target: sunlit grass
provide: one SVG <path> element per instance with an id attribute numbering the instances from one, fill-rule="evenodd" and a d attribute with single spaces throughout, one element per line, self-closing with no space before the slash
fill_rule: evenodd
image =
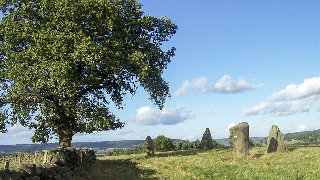
<path id="1" fill-rule="evenodd" d="M 101 179 L 163 179 L 320 179 L 320 147 L 302 147 L 289 151 L 267 154 L 264 147 L 250 149 L 250 156 L 241 158 L 235 156 L 231 149 L 216 149 L 204 152 L 194 151 L 171 152 L 163 153 L 158 153 L 152 157 L 148 157 L 145 155 L 134 155 L 103 157 L 99 157 L 99 166 L 102 167 L 97 173 L 105 175 Z"/>

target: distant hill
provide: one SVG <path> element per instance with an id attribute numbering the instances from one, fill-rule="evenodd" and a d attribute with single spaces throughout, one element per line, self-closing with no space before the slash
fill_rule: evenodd
<path id="1" fill-rule="evenodd" d="M 145 143 L 145 140 L 124 140 L 122 141 L 111 141 L 91 142 L 78 142 L 72 143 L 72 147 L 79 148 L 77 147 L 82 148 L 86 147 L 96 149 L 118 148 L 132 148 L 138 145 Z M 32 152 L 46 150 L 54 149 L 58 147 L 58 143 L 50 143 L 46 144 L 26 144 L 6 145 L 0 145 L 0 154 L 11 154 L 19 152 L 28 152 L 28 151 Z"/>
<path id="2" fill-rule="evenodd" d="M 286 141 L 293 142 L 291 143 L 292 145 L 295 141 L 299 141 L 295 144 L 307 145 L 312 144 L 320 144 L 320 130 L 315 130 L 313 131 L 297 132 L 293 133 L 289 133 L 284 135 L 284 140 Z"/>

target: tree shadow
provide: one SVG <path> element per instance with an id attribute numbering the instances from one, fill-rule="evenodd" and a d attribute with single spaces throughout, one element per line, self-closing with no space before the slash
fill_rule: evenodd
<path id="1" fill-rule="evenodd" d="M 256 153 L 252 155 L 249 157 L 254 158 L 259 158 L 263 156 L 264 155 L 266 154 L 263 153 Z"/>
<path id="2" fill-rule="evenodd" d="M 186 156 L 195 155 L 199 153 L 202 153 L 210 151 L 217 151 L 215 152 L 221 151 L 225 151 L 226 149 L 231 150 L 233 150 L 230 148 L 215 148 L 211 149 L 201 149 L 203 150 L 196 149 L 186 150 L 182 150 L 166 152 L 161 152 L 158 154 L 151 155 L 147 156 L 144 157 L 146 158 L 161 157 L 178 156 Z"/>
<path id="3" fill-rule="evenodd" d="M 297 145 L 286 145 L 285 148 L 285 150 L 290 152 L 295 150 L 301 147 Z"/>
<path id="4" fill-rule="evenodd" d="M 96 160 L 92 167 L 90 173 L 84 174 L 79 174 L 76 178 L 75 176 L 74 180 L 129 180 L 127 179 L 134 180 L 155 180 L 158 178 L 147 178 L 149 177 L 154 174 L 155 174 L 155 171 L 150 169 L 141 169 L 138 167 L 136 162 L 129 161 L 131 160 L 129 159 L 122 159 L 118 160 Z"/>
<path id="5" fill-rule="evenodd" d="M 177 156 L 186 156 L 198 154 L 198 153 L 202 151 L 198 150 L 178 150 L 178 151 L 162 152 L 161 152 L 158 154 L 151 155 L 147 156 L 145 156 L 146 158 L 161 157 Z"/>

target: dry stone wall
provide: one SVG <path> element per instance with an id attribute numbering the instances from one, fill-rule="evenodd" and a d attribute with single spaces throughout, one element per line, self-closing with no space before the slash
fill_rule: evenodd
<path id="1" fill-rule="evenodd" d="M 39 164 L 43 163 L 43 160 L 45 152 L 43 151 L 41 152 L 34 152 L 18 153 L 10 155 L 0 156 L 0 164 L 4 164 L 5 162 L 9 162 L 9 164 L 21 164 L 19 163 L 28 164 Z"/>
<path id="2" fill-rule="evenodd" d="M 49 150 L 40 152 L 30 153 L 32 152 L 23 153 L 19 153 L 7 156 L 0 157 L 0 163 L 5 164 L 5 169 L 0 170 L 0 180 L 3 179 L 48 179 L 57 180 L 72 179 L 73 175 L 80 172 L 88 171 L 96 159 L 95 152 L 91 149 L 87 148 L 81 149 L 69 148 L 63 149 L 57 148 L 59 149 Z M 10 164 L 19 164 L 18 168 L 13 170 L 9 170 Z"/>

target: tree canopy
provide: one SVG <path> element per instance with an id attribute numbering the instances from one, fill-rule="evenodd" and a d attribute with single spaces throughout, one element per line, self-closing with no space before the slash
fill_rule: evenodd
<path id="1" fill-rule="evenodd" d="M 177 27 L 166 17 L 158 18 L 147 15 L 141 10 L 141 5 L 134 0 L 62 0 L 58 1 L 46 0 L 0 0 L 0 8 L 4 16 L 0 24 L 0 70 L 1 92 L 0 127 L 1 132 L 7 132 L 7 125 L 20 124 L 35 130 L 32 141 L 45 143 L 54 136 L 59 137 L 60 145 L 66 147 L 71 145 L 72 136 L 76 133 L 90 133 L 98 131 L 114 130 L 125 125 L 108 110 L 111 102 L 118 108 L 123 108 L 123 99 L 127 94 L 134 95 L 139 86 L 143 87 L 149 94 L 151 99 L 158 107 L 162 108 L 166 98 L 170 95 L 168 83 L 162 78 L 162 73 L 174 55 L 175 47 L 165 51 L 161 49 L 161 45 L 176 33 Z"/>
<path id="2" fill-rule="evenodd" d="M 163 152 L 166 151 L 170 151 L 174 149 L 174 147 L 172 139 L 168 138 L 163 135 L 159 135 L 159 137 L 158 135 L 154 141 L 154 149 L 157 151 Z"/>

